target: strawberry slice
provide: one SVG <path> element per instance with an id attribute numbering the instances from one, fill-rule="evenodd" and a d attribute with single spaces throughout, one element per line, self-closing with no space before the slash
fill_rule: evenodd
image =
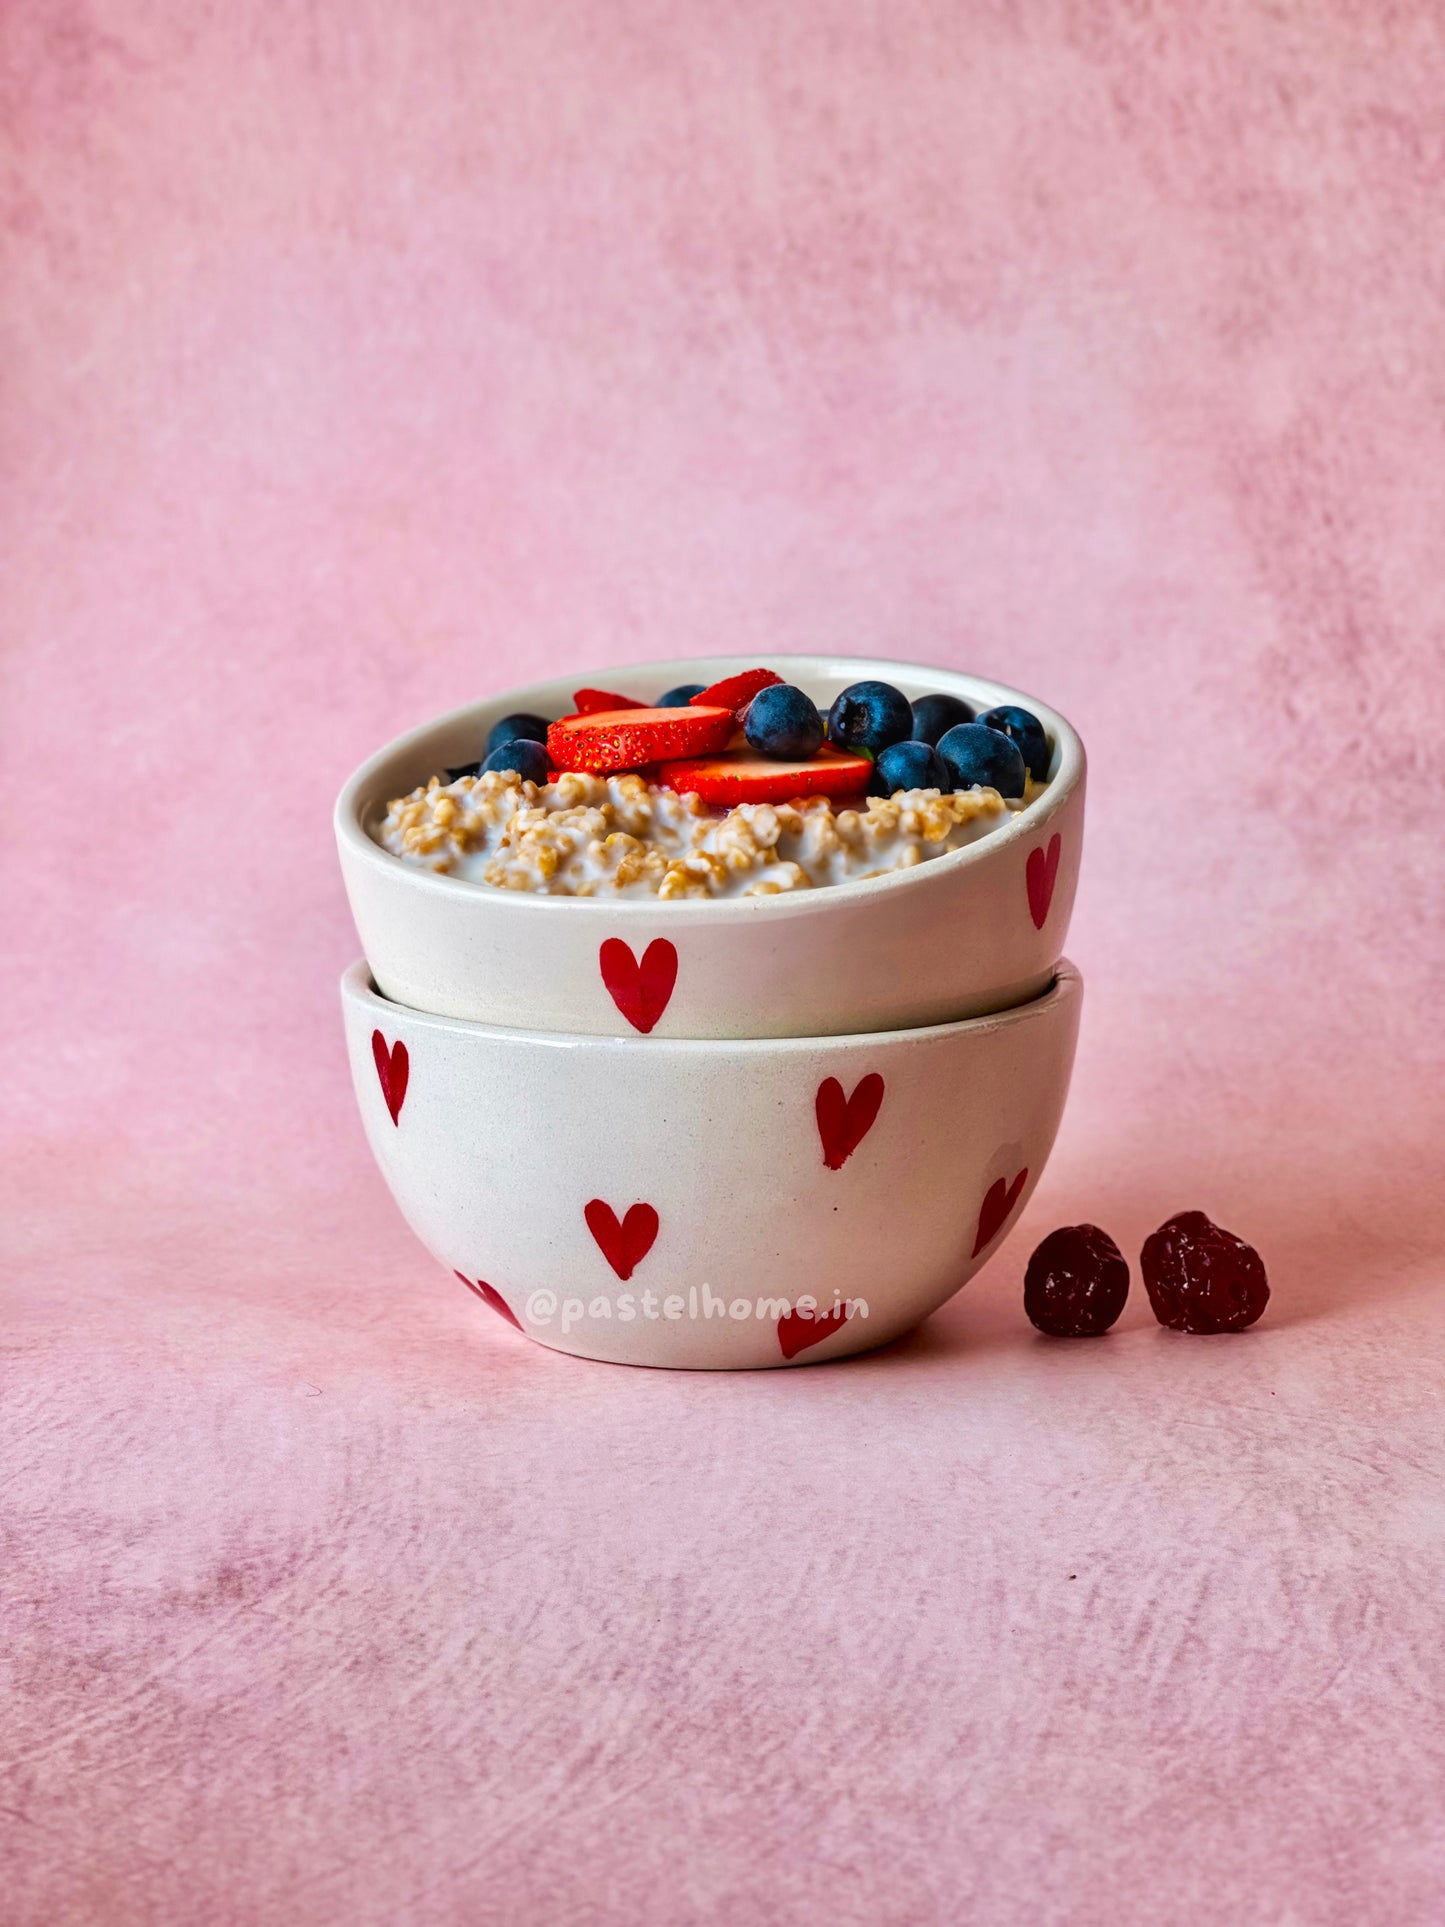
<path id="1" fill-rule="evenodd" d="M 561 719 L 549 726 L 547 748 L 555 768 L 603 773 L 638 769 L 653 763 L 720 750 L 731 740 L 736 726 L 732 711 L 717 707 L 652 708 L 634 706 Z"/>
<path id="2" fill-rule="evenodd" d="M 591 688 L 583 688 L 574 692 L 574 706 L 576 714 L 585 715 L 611 711 L 645 707 L 641 703 L 622 695 Z"/>
<path id="3" fill-rule="evenodd" d="M 721 680 L 707 688 L 691 699 L 692 705 L 724 707 L 730 709 L 740 723 L 745 719 L 746 711 L 754 696 L 763 688 L 781 683 L 782 678 L 768 669 L 756 668 Z"/>
<path id="4" fill-rule="evenodd" d="M 773 760 L 742 750 L 667 764 L 658 772 L 658 781 L 680 792 L 696 794 L 706 802 L 730 806 L 745 802 L 785 802 L 810 794 L 850 796 L 866 790 L 874 768 L 868 757 L 839 750 L 825 743 L 811 760 L 793 762 Z"/>

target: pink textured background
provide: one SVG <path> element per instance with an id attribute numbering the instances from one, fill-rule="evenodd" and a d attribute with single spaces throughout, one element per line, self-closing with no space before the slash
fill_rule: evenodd
<path id="1" fill-rule="evenodd" d="M 200 5 L 41 0 L 4 11 L 0 305 L 5 949 L 0 1911 L 8 1922 L 531 1921 L 1416 1922 L 1445 1915 L 1442 1107 L 1441 657 L 1445 630 L 1445 17 L 1432 5 L 763 3 Z M 326 819 L 347 768 L 396 729 L 518 678 L 697 650 L 886 649 L 997 674 L 1058 702 L 1093 750 L 1091 846 L 1071 948 L 1090 986 L 1075 1094 L 1055 1160 L 1022 1229 L 979 1281 L 913 1340 L 857 1364 L 728 1380 L 591 1368 L 529 1348 L 424 1259 L 370 1169 L 345 1076 L 334 981 L 353 949 Z M 1021 1264 L 1044 1228 L 1088 1215 L 1125 1244 L 1191 1203 L 1257 1239 L 1277 1288 L 1266 1323 L 1241 1340 L 1171 1339 L 1136 1301 L 1107 1342 L 1050 1347 L 1021 1318 Z"/>

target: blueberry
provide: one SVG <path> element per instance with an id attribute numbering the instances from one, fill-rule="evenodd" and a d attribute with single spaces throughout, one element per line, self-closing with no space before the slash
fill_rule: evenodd
<path id="1" fill-rule="evenodd" d="M 866 680 L 847 687 L 835 700 L 828 716 L 828 738 L 840 747 L 877 753 L 890 745 L 909 739 L 913 730 L 912 708 L 908 701 L 896 688 L 882 681 Z"/>
<path id="2" fill-rule="evenodd" d="M 658 698 L 655 707 L 665 708 L 672 707 L 686 707 L 693 698 L 703 692 L 705 685 L 699 684 L 683 684 L 669 690 Z"/>
<path id="3" fill-rule="evenodd" d="M 878 756 L 871 789 L 875 794 L 890 795 L 899 790 L 932 789 L 951 792 L 954 786 L 949 773 L 931 744 L 918 740 L 911 740 L 887 746 Z"/>
<path id="4" fill-rule="evenodd" d="M 518 737 L 500 745 L 489 754 L 481 765 L 482 774 L 492 771 L 516 771 L 527 781 L 542 785 L 546 783 L 550 765 L 550 758 L 544 745 L 529 738 Z"/>
<path id="5" fill-rule="evenodd" d="M 806 761 L 816 754 L 823 740 L 824 726 L 816 705 L 806 693 L 793 685 L 775 684 L 763 688 L 752 698 L 745 715 L 744 734 L 750 746 L 764 756 L 781 761 Z"/>
<path id="6" fill-rule="evenodd" d="M 922 697 L 912 705 L 912 740 L 934 746 L 950 728 L 974 721 L 975 712 L 971 705 L 951 695 L 932 693 Z"/>
<path id="7" fill-rule="evenodd" d="M 1005 799 L 1023 798 L 1025 784 L 1025 764 L 1019 749 L 1010 736 L 980 723 L 957 725 L 944 734 L 937 747 L 937 753 L 949 772 L 951 788 L 963 790 L 978 786 L 992 787 Z"/>
<path id="8" fill-rule="evenodd" d="M 531 713 L 515 713 L 502 718 L 492 726 L 486 741 L 486 753 L 488 757 L 503 745 L 518 739 L 524 739 L 545 743 L 549 726 L 547 720 Z"/>
<path id="9" fill-rule="evenodd" d="M 464 778 L 473 778 L 479 773 L 481 766 L 480 762 L 473 762 L 466 765 L 448 768 L 445 773 L 449 784 Z"/>
<path id="10" fill-rule="evenodd" d="M 1030 712 L 1016 706 L 1004 705 L 990 710 L 979 718 L 980 723 L 1010 737 L 1021 751 L 1028 774 L 1037 782 L 1047 778 L 1052 752 L 1050 741 L 1040 721 Z"/>

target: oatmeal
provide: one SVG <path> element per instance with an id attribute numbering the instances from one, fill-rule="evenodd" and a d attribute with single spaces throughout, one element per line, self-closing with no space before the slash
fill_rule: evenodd
<path id="1" fill-rule="evenodd" d="M 539 785 L 513 770 L 496 769 L 444 783 L 438 778 L 391 803 L 375 837 L 388 851 L 419 868 L 496 888 L 568 896 L 655 896 L 662 900 L 769 895 L 869 878 L 913 866 L 975 841 L 999 827 L 1043 790 L 1030 778 L 1021 799 L 1008 803 L 991 788 L 901 790 L 888 797 L 837 798 L 815 795 L 788 802 L 745 802 L 725 810 L 630 773 L 608 775 L 571 771 Z"/>

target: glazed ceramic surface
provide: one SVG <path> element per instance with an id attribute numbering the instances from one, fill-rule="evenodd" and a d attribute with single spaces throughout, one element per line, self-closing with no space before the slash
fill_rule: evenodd
<path id="1" fill-rule="evenodd" d="M 350 1060 L 366 1133 L 385 1180 L 413 1231 L 479 1307 L 546 1345 L 590 1358 L 654 1366 L 750 1368 L 834 1358 L 894 1339 L 940 1306 L 997 1249 L 1041 1173 L 1057 1132 L 1072 1067 L 1081 997 L 1079 976 L 1067 963 L 1042 997 L 1004 1014 L 943 1026 L 865 1035 L 733 1042 L 545 1035 L 490 1028 L 417 1012 L 380 998 L 362 961 L 341 985 Z"/>
<path id="2" fill-rule="evenodd" d="M 840 1034 L 933 1024 L 1011 1007 L 1044 991 L 1063 948 L 1077 882 L 1083 835 L 1085 763 L 1081 742 L 1066 720 L 1037 699 L 980 679 L 890 661 L 828 657 L 774 657 L 768 663 L 826 706 L 848 683 L 878 676 L 914 698 L 933 689 L 963 697 L 978 709 L 1015 702 L 1036 713 L 1055 741 L 1048 792 L 999 830 L 963 849 L 880 878 L 768 897 L 694 901 L 552 897 L 496 889 L 423 871 L 389 854 L 371 837 L 390 801 L 443 770 L 476 759 L 492 722 L 518 709 L 555 717 L 570 710 L 576 677 L 509 690 L 400 738 L 356 771 L 337 801 L 336 827 L 344 879 L 364 950 L 383 994 L 413 1008 L 485 1023 L 573 1033 L 707 1039 Z M 709 681 L 752 665 L 742 657 L 694 659 L 589 672 L 588 682 L 649 698 L 677 682 Z"/>

